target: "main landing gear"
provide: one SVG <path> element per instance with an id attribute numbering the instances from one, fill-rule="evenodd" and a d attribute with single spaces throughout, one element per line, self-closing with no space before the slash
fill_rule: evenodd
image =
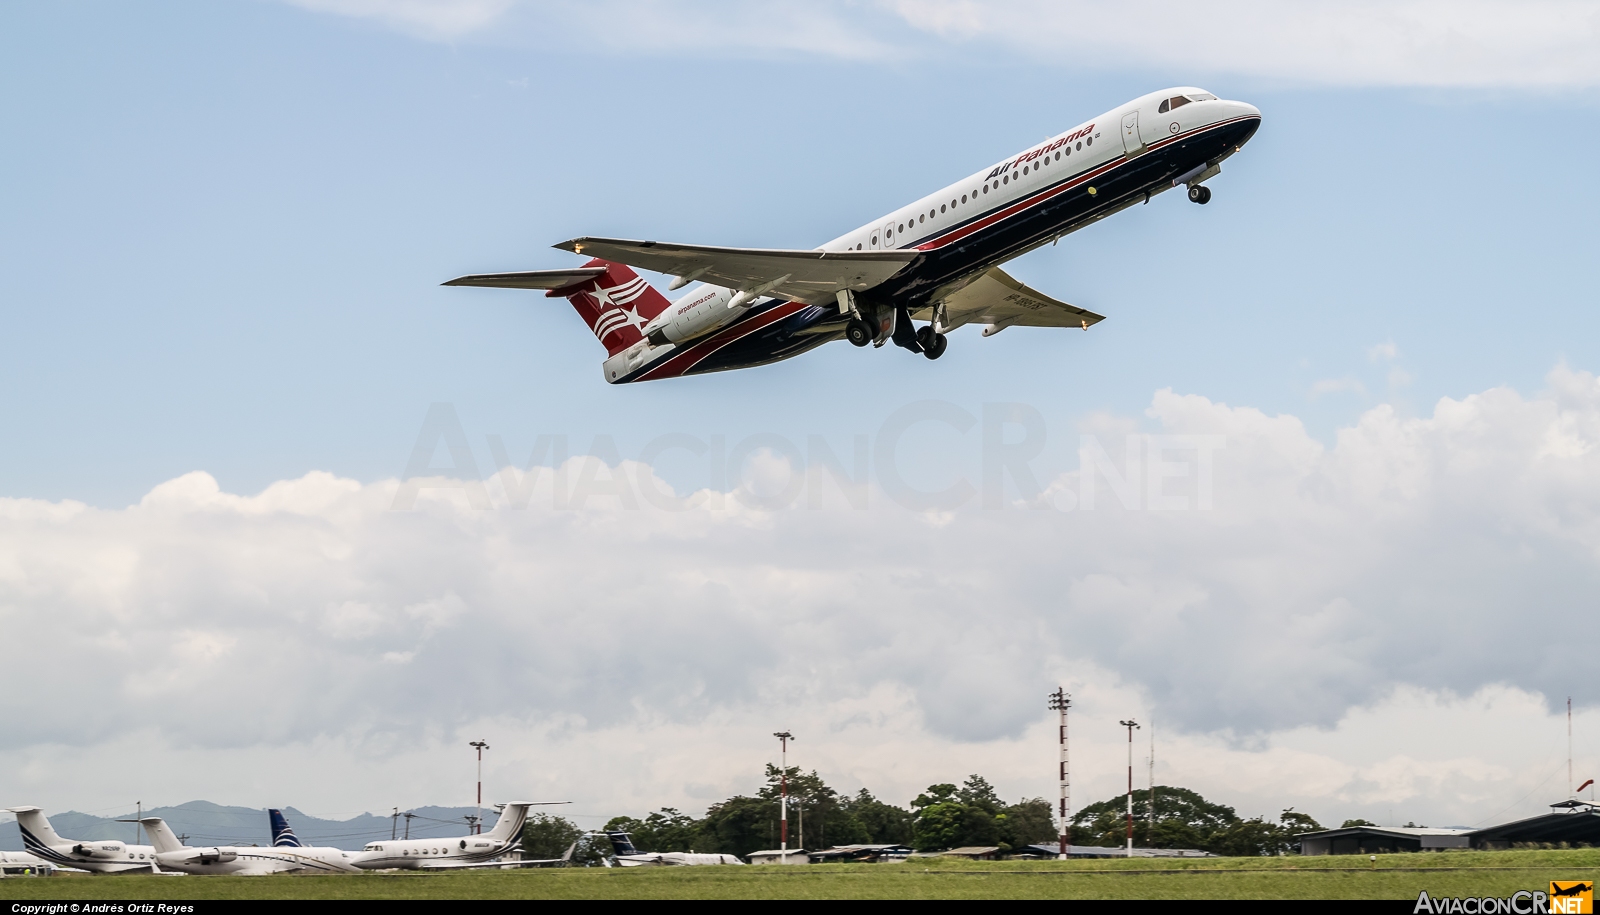
<path id="1" fill-rule="evenodd" d="M 874 336 L 872 327 L 860 318 L 854 318 L 846 326 L 845 334 L 848 341 L 856 347 L 864 347 L 871 343 Z"/>
<path id="2" fill-rule="evenodd" d="M 916 336 L 917 342 L 925 356 L 931 360 L 938 359 L 945 351 L 948 345 L 947 337 L 935 331 L 934 326 L 930 324 L 918 330 Z"/>
<path id="3" fill-rule="evenodd" d="M 1192 185 L 1188 191 L 1188 199 L 1194 203 L 1204 205 L 1210 201 L 1212 195 L 1210 189 L 1202 185 Z"/>

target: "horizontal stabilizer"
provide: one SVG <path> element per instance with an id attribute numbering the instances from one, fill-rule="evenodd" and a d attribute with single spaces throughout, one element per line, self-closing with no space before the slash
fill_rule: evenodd
<path id="1" fill-rule="evenodd" d="M 867 251 L 838 251 L 728 248 L 645 241 L 585 237 L 561 243 L 554 247 L 675 276 L 693 278 L 712 285 L 818 305 L 834 303 L 839 290 L 864 291 L 881 284 L 923 254 L 915 250 Z"/>
<path id="2" fill-rule="evenodd" d="M 468 286 L 544 290 L 560 289 L 580 284 L 605 274 L 606 267 L 582 267 L 557 270 L 549 270 L 491 274 L 481 274 L 461 276 L 441 284 L 447 286 Z"/>

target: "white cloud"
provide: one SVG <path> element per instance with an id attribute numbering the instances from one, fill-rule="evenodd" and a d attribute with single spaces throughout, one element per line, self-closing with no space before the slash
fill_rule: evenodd
<path id="1" fill-rule="evenodd" d="M 1022 48 L 1042 57 L 1067 56 L 1102 67 L 1134 63 L 1205 74 L 1226 73 L 1336 85 L 1483 86 L 1551 87 L 1592 85 L 1600 79 L 1600 59 L 1588 51 L 1600 36 L 1600 6 L 1592 2 L 1503 2 L 1499 0 L 1373 2 L 1365 0 L 1278 3 L 1267 0 L 1222 0 L 1198 10 L 1191 4 L 1169 0 L 1122 3 L 1046 0 L 985 4 L 964 0 L 894 0 L 891 5 L 912 25 L 954 42 L 984 40 Z"/>
<path id="2" fill-rule="evenodd" d="M 898 0 L 752 4 L 680 0 L 600 0 L 582 4 L 520 0 L 288 0 L 308 9 L 373 19 L 421 37 L 445 41 L 484 40 L 547 48 L 608 48 L 612 51 L 752 57 L 779 51 L 875 61 L 956 53 L 1029 55 L 1043 65 L 1097 69 L 1160 68 L 1202 79 L 1222 74 L 1333 85 L 1554 88 L 1591 86 L 1600 81 L 1600 58 L 1590 52 L 1600 38 L 1600 6 L 1590 0 L 1463 0 L 1400 0 L 1321 0 L 1291 4 L 1254 0 L 1219 0 L 1200 9 L 1174 0 L 1110 3 L 1081 0 L 1015 0 L 987 3 L 970 0 Z"/>
<path id="3" fill-rule="evenodd" d="M 1164 436 L 1217 436 L 1211 511 L 1126 511 L 1106 488 L 1092 511 L 940 509 L 937 525 L 872 490 L 870 507 L 757 511 L 738 499 L 698 493 L 691 510 L 618 509 L 616 496 L 594 496 L 582 512 L 549 508 L 554 473 L 542 472 L 528 508 L 476 510 L 450 490 L 424 489 L 413 512 L 392 512 L 396 481 L 363 484 L 315 472 L 248 497 L 226 493 L 204 472 L 176 478 L 124 510 L 0 498 L 0 624 L 9 649 L 0 691 L 45 713 L 16 716 L 0 738 L 0 780 L 29 795 L 5 802 L 90 807 L 125 796 L 255 801 L 229 793 L 242 779 L 309 809 L 336 810 L 458 800 L 463 740 L 489 737 L 504 790 L 582 800 L 599 814 L 671 802 L 689 808 L 754 784 L 772 729 L 795 728 L 806 765 L 901 801 L 926 783 L 984 771 L 1009 794 L 1049 794 L 1051 748 L 1043 695 L 1062 682 L 1079 697 L 1085 798 L 1115 791 L 1117 716 L 1155 714 L 1162 727 L 1164 776 L 1259 814 L 1293 804 L 1329 818 L 1410 809 L 1405 818 L 1470 822 L 1533 791 L 1529 805 L 1560 795 L 1559 783 L 1536 784 L 1559 756 L 1561 731 L 1544 698 L 1574 695 L 1585 710 L 1600 702 L 1579 656 L 1600 557 L 1600 382 L 1562 366 L 1533 397 L 1503 388 L 1437 404 L 1429 417 L 1405 418 L 1380 405 L 1323 447 L 1293 418 L 1161 391 L 1147 412 Z M 764 492 L 782 487 L 781 459 L 759 453 L 752 463 Z M 1196 476 L 1149 477 L 1134 464 L 1135 482 L 1182 492 Z M 1130 418 L 1096 417 L 1091 428 L 1118 435 L 1135 427 Z M 114 778 L 87 776 L 89 760 L 123 759 Z M 644 465 L 623 464 L 624 476 L 668 490 Z M 1055 497 L 1083 492 L 1072 473 L 1052 484 Z"/>
<path id="4" fill-rule="evenodd" d="M 355 18 L 368 18 L 416 36 L 436 40 L 454 40 L 491 26 L 513 7 L 515 0 L 285 0 L 292 4 L 313 11 Z"/>

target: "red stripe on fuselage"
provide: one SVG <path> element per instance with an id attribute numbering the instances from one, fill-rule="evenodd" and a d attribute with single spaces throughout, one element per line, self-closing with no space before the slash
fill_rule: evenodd
<path id="1" fill-rule="evenodd" d="M 634 380 L 642 381 L 681 376 L 705 359 L 740 339 L 794 314 L 808 306 L 804 303 L 790 301 L 775 306 L 759 314 L 738 322 L 714 334 L 705 340 L 695 343 L 682 352 L 669 357 L 658 366 L 647 369 Z"/>
<path id="2" fill-rule="evenodd" d="M 914 250 L 934 250 L 960 240 L 1035 205 L 1101 176 L 1109 171 L 1130 161 L 1126 154 L 1089 171 L 1009 205 L 1000 210 L 925 242 L 912 246 Z M 1208 126 L 1200 130 L 1165 138 L 1148 145 L 1147 150 L 1152 151 L 1183 139 L 1191 138 L 1212 130 L 1249 119 L 1253 116 L 1242 116 Z"/>

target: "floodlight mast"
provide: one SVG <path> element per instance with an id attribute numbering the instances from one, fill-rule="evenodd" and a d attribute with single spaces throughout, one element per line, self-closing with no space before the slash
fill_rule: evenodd
<path id="1" fill-rule="evenodd" d="M 1059 801 L 1059 813 L 1060 823 L 1058 835 L 1058 855 L 1064 859 L 1068 856 L 1070 844 L 1070 794 L 1068 728 L 1068 710 L 1071 704 L 1071 697 L 1060 687 L 1049 696 L 1049 708 L 1059 712 L 1058 738 L 1059 742 L 1059 763 L 1058 772 L 1060 796 Z"/>
<path id="2" fill-rule="evenodd" d="M 787 863 L 787 778 L 786 755 L 787 742 L 794 737 L 789 731 L 774 732 L 773 736 L 778 737 L 781 743 L 780 758 L 780 863 Z"/>
<path id="3" fill-rule="evenodd" d="M 1126 821 L 1127 825 L 1127 847 L 1126 856 L 1130 858 L 1133 856 L 1133 766 L 1132 761 L 1133 731 L 1140 727 L 1132 718 L 1118 722 L 1128 729 L 1128 784 Z"/>
<path id="4" fill-rule="evenodd" d="M 490 747 L 486 742 L 479 740 L 468 743 L 477 750 L 477 815 L 473 822 L 473 834 L 481 834 L 481 827 L 482 793 L 481 786 L 482 752 Z"/>

